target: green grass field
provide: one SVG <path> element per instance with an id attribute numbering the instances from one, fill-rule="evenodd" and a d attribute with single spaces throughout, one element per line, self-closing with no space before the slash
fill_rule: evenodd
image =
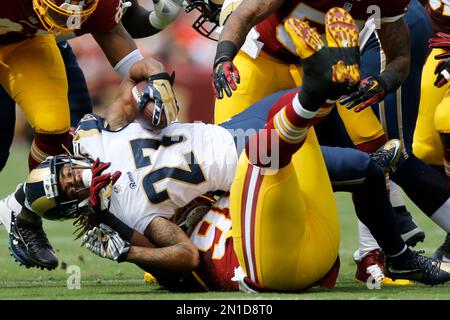
<path id="1" fill-rule="evenodd" d="M 98 258 L 80 246 L 80 241 L 74 241 L 72 236 L 73 228 L 70 222 L 45 222 L 45 228 L 50 240 L 57 251 L 60 261 L 60 267 L 52 272 L 35 269 L 25 269 L 13 261 L 8 252 L 6 232 L 0 232 L 0 299 L 99 299 L 103 300 L 114 299 L 273 299 L 360 299 L 364 300 L 379 299 L 450 299 L 450 284 L 434 287 L 430 287 L 418 284 L 408 287 L 383 287 L 378 290 L 369 290 L 365 285 L 354 283 L 355 264 L 352 260 L 352 254 L 358 244 L 356 219 L 349 194 L 336 194 L 340 213 L 341 232 L 342 238 L 340 254 L 341 258 L 341 269 L 336 288 L 332 290 L 315 288 L 303 294 L 267 294 L 249 295 L 236 293 L 173 294 L 159 288 L 156 284 L 148 285 L 143 282 L 143 272 L 133 265 L 124 263 L 119 264 Z M 3 197 L 13 191 L 17 183 L 26 178 L 26 172 L 28 147 L 19 145 L 14 147 L 7 166 L 0 175 L 0 196 Z M 417 208 L 408 201 L 408 206 L 416 220 L 426 233 L 426 240 L 418 246 L 430 256 L 444 238 L 444 232 L 435 227 Z M 68 290 L 66 282 L 69 276 L 68 268 L 73 265 L 79 266 L 81 273 L 81 289 Z"/>

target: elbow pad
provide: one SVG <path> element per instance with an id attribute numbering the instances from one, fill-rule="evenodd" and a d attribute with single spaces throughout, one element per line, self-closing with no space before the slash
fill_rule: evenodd
<path id="1" fill-rule="evenodd" d="M 149 15 L 149 20 L 151 25 L 156 29 L 161 30 L 165 28 L 176 19 L 181 10 L 181 0 L 154 0 L 154 10 Z"/>

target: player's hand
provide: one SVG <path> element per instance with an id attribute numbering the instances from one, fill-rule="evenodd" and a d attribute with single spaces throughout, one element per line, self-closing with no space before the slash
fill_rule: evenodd
<path id="1" fill-rule="evenodd" d="M 341 98 L 339 102 L 343 105 L 345 105 L 347 109 L 354 109 L 355 112 L 359 112 L 366 108 L 383 100 L 386 94 L 386 91 L 382 82 L 379 77 L 369 77 L 361 81 L 357 90 L 349 95 Z"/>
<path id="2" fill-rule="evenodd" d="M 445 59 L 450 57 L 450 34 L 444 33 L 439 31 L 436 35 L 429 39 L 429 47 L 432 48 L 436 48 L 445 50 L 446 52 L 443 53 L 435 56 L 435 60 Z"/>
<path id="3" fill-rule="evenodd" d="M 122 239 L 116 231 L 112 229 L 108 226 L 101 223 L 99 227 L 95 227 L 87 232 L 83 237 L 83 245 L 89 250 L 98 256 L 119 262 L 123 262 L 126 258 L 128 254 L 130 248 L 130 244 L 126 241 Z"/>
<path id="4" fill-rule="evenodd" d="M 102 210 L 100 193 L 103 188 L 110 184 L 114 184 L 119 178 L 122 172 L 117 171 L 111 175 L 111 173 L 102 174 L 112 163 L 101 163 L 98 157 L 94 162 L 91 168 L 92 179 L 90 186 L 90 193 L 89 206 L 92 212 L 96 214 L 100 213 Z"/>
<path id="5" fill-rule="evenodd" d="M 230 96 L 231 98 L 232 92 L 231 90 L 235 91 L 237 88 L 237 86 L 240 82 L 240 78 L 239 73 L 237 69 L 234 65 L 231 59 L 227 57 L 223 57 L 215 62 L 212 76 L 213 88 L 215 96 L 219 99 L 223 99 L 223 90 L 229 98 Z"/>
<path id="6" fill-rule="evenodd" d="M 138 107 L 139 111 L 141 111 L 148 99 L 153 99 L 155 104 L 155 108 L 152 119 L 152 125 L 157 128 L 160 123 L 162 111 L 164 112 L 167 121 L 167 125 L 169 125 L 177 120 L 179 109 L 178 103 L 172 87 L 175 77 L 175 72 L 170 75 L 164 72 L 150 76 L 148 83 L 148 88 L 144 90 L 141 102 Z"/>
<path id="7" fill-rule="evenodd" d="M 434 83 L 435 86 L 439 88 L 447 84 L 450 79 L 450 59 L 445 59 L 440 61 L 436 68 L 434 74 L 438 76 L 437 77 Z"/>

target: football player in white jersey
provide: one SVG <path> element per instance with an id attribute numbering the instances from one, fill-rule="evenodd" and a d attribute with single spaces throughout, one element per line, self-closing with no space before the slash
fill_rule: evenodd
<path id="1" fill-rule="evenodd" d="M 132 262 L 155 275 L 159 280 L 176 279 L 199 266 L 199 252 L 182 230 L 168 220 L 176 210 L 207 191 L 230 191 L 230 213 L 234 228 L 233 249 L 244 272 L 246 285 L 253 289 L 293 291 L 303 290 L 329 277 L 332 272 L 331 283 L 336 280 L 337 273 L 332 271 L 338 266 L 339 228 L 336 209 L 330 183 L 316 183 L 328 175 L 322 151 L 331 174 L 336 170 L 335 177 L 358 168 L 347 168 L 358 153 L 368 156 L 355 150 L 320 150 L 313 131 L 307 129 L 320 118 L 324 108 L 329 108 L 328 99 L 336 99 L 359 82 L 359 74 L 354 72 L 359 60 L 354 49 L 358 40 L 346 41 L 351 47 L 345 47 L 335 33 L 338 50 L 327 48 L 312 28 L 300 20 L 290 19 L 285 23 L 305 64 L 304 81 L 311 84 L 302 89 L 264 99 L 256 115 L 251 109 L 220 126 L 200 124 L 172 124 L 159 132 L 150 132 L 135 122 L 112 131 L 111 125 L 99 117 L 88 116 L 81 122 L 74 140 L 76 153 L 112 162 L 105 165 L 84 160 L 84 166 L 66 158 L 61 161 L 50 159 L 30 175 L 25 187 L 26 207 L 45 217 L 53 212 L 78 213 L 82 221 L 93 217 L 108 225 L 88 231 L 84 239 L 88 249 L 101 256 L 115 260 Z M 408 249 L 396 229 L 391 211 L 383 209 L 375 216 L 359 217 L 368 225 L 388 257 L 390 275 L 406 277 L 429 284 L 441 283 L 450 280 L 449 265 L 433 261 Z M 378 170 L 378 189 L 361 183 L 360 189 L 368 191 L 364 199 L 377 198 L 382 204 L 389 203 L 384 184 L 384 174 L 368 160 L 356 156 L 357 163 L 365 164 L 367 173 Z M 121 96 L 116 102 L 121 108 L 128 109 L 132 87 L 121 86 Z M 294 154 L 303 161 L 305 170 L 296 173 L 290 161 Z M 155 92 L 154 83 L 149 81 L 153 94 L 143 101 L 152 105 Z M 108 214 L 100 203 L 109 198 Z M 89 208 L 95 215 L 85 215 L 82 208 Z M 82 190 L 90 186 L 89 200 Z M 242 135 L 232 135 L 229 130 L 239 130 Z M 115 185 L 103 193 L 104 185 Z M 280 259 L 283 259 L 283 271 L 280 276 Z"/>

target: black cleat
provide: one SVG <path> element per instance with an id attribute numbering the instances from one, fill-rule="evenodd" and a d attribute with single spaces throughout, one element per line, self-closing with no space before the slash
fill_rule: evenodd
<path id="1" fill-rule="evenodd" d="M 407 279 L 430 285 L 435 285 L 442 284 L 450 280 L 450 263 L 443 262 L 421 255 L 422 252 L 411 251 L 410 256 L 405 259 L 395 259 L 387 257 L 386 260 L 386 275 L 394 279 Z"/>
<path id="2" fill-rule="evenodd" d="M 29 268 L 36 266 L 29 255 L 28 250 L 25 244 L 14 236 L 12 234 L 9 239 L 8 246 L 10 254 L 15 260 L 17 262 L 22 266 Z M 16 218 L 13 211 L 11 214 L 11 230 L 15 229 Z"/>
<path id="3" fill-rule="evenodd" d="M 371 160 L 378 164 L 382 168 L 384 172 L 388 172 L 390 170 L 395 166 L 401 155 L 402 144 L 401 144 L 400 140 L 396 139 L 391 139 L 373 153 L 369 154 Z"/>
<path id="4" fill-rule="evenodd" d="M 394 217 L 399 231 L 403 240 L 408 246 L 413 247 L 419 242 L 423 242 L 425 238 L 425 234 L 423 230 L 419 228 L 408 211 L 403 211 L 399 212 L 396 210 Z"/>
<path id="5" fill-rule="evenodd" d="M 58 259 L 42 228 L 42 222 L 39 224 L 32 224 L 18 220 L 17 219 L 11 229 L 10 238 L 10 247 L 12 244 L 12 248 L 16 248 L 21 245 L 25 247 L 29 255 L 29 257 L 36 267 L 50 270 L 55 269 L 58 265 Z M 12 250 L 11 253 L 17 259 L 17 252 Z"/>
<path id="6" fill-rule="evenodd" d="M 444 241 L 441 245 L 435 252 L 433 255 L 433 258 L 445 262 L 450 262 L 450 233 L 447 233 L 446 237 Z"/>

